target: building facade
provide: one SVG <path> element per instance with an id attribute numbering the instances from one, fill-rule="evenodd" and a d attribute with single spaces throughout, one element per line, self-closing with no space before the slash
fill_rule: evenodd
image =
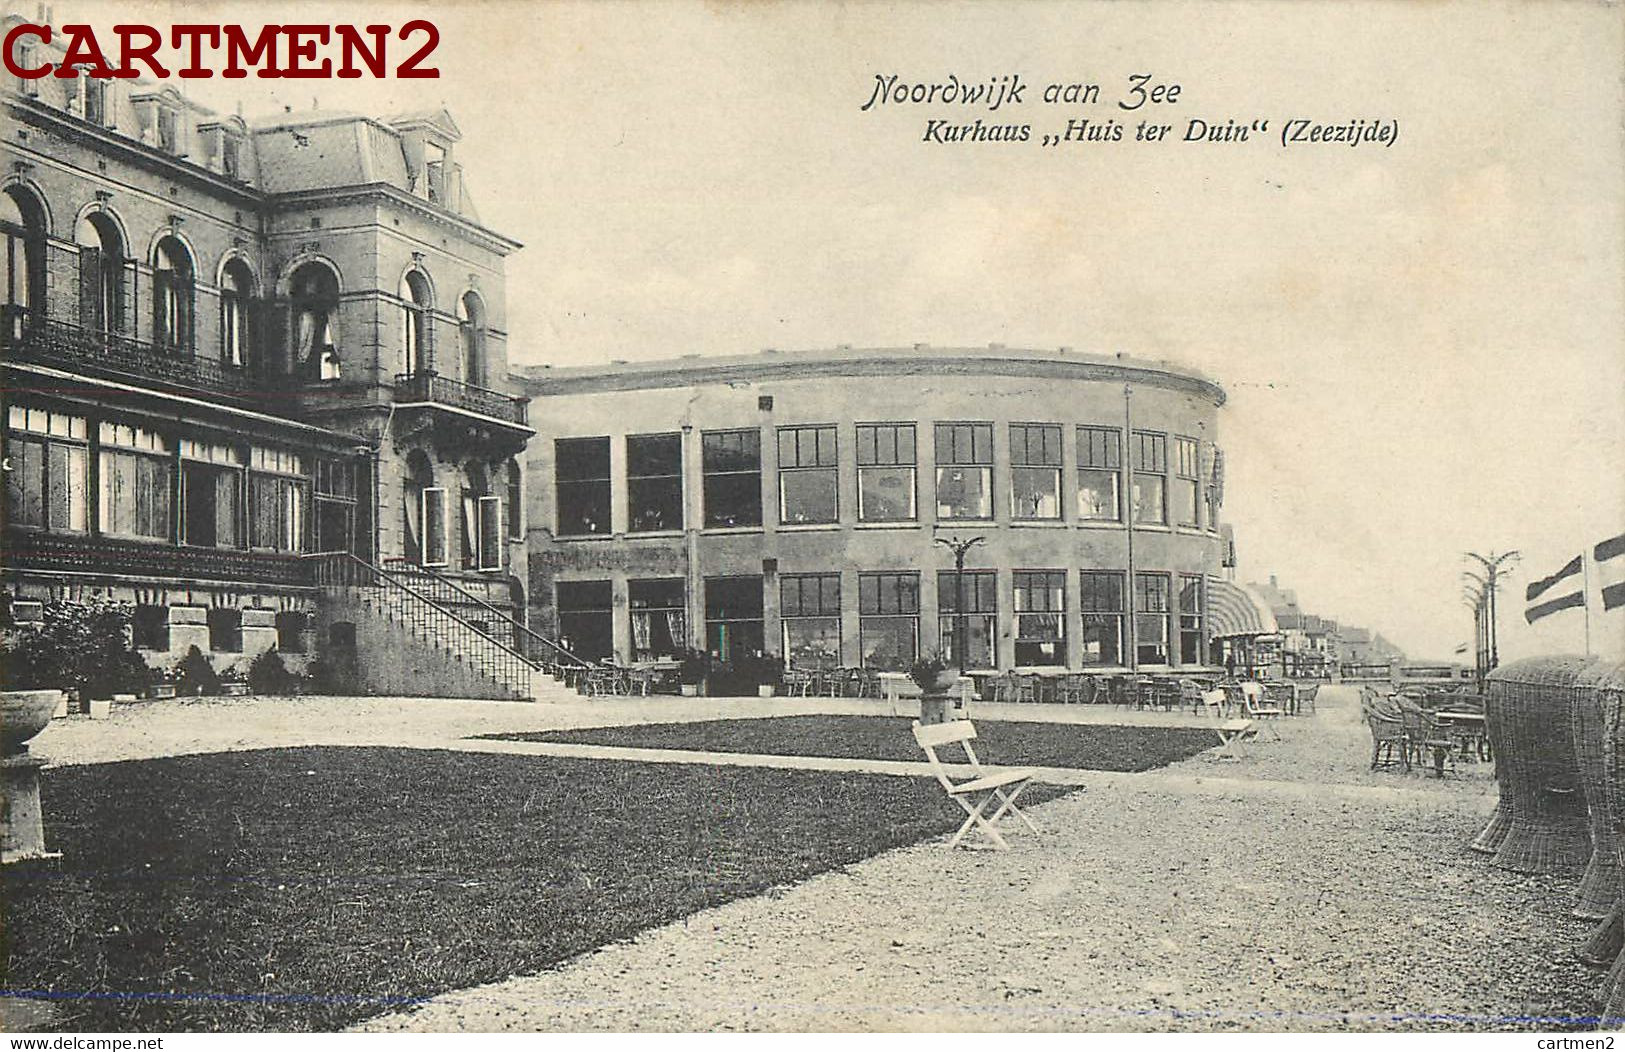
<path id="1" fill-rule="evenodd" d="M 1230 586 L 1220 579 L 1222 470 L 1217 423 L 1225 395 L 1216 383 L 1187 371 L 1120 357 L 1003 348 L 919 348 L 781 353 L 523 371 L 539 433 L 530 450 L 529 531 L 533 626 L 585 657 L 641 661 L 700 647 L 725 660 L 770 653 L 793 665 L 905 669 L 922 653 L 936 651 L 956 662 L 962 627 L 967 668 L 1186 668 L 1210 662 L 1209 593 Z M 960 575 L 946 541 L 972 541 Z"/>
<path id="2" fill-rule="evenodd" d="M 136 640 L 158 666 L 197 646 L 225 666 L 275 644 L 292 654 L 322 643 L 328 582 L 354 579 L 314 556 L 327 551 L 376 570 L 425 564 L 504 616 L 522 612 L 526 562 L 521 513 L 527 404 L 509 390 L 503 259 L 519 245 L 481 224 L 454 154 L 460 131 L 443 110 L 383 118 L 317 111 L 252 122 L 203 109 L 167 84 L 85 78 L 18 80 L 0 72 L 0 354 L 4 355 L 5 495 L 3 584 L 11 623 L 26 623 L 48 598 L 96 592 L 136 604 Z M 31 56 L 24 64 L 61 60 L 61 53 Z"/>

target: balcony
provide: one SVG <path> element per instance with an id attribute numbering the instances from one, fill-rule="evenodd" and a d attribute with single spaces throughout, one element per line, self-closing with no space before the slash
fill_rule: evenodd
<path id="1" fill-rule="evenodd" d="M 103 537 L 55 535 L 22 530 L 7 530 L 5 569 L 66 572 L 114 576 L 219 581 L 248 585 L 308 587 L 315 583 L 311 562 L 298 554 L 188 547 L 117 540 Z"/>
<path id="2" fill-rule="evenodd" d="M 49 318 L 30 317 L 15 311 L 0 328 L 0 342 L 8 360 L 49 366 L 148 388 L 227 398 L 238 403 L 249 402 L 261 386 L 249 371 L 208 357 L 162 348 L 122 335 L 97 331 Z"/>
<path id="3" fill-rule="evenodd" d="M 397 404 L 425 404 L 450 408 L 527 430 L 527 401 L 522 398 L 445 378 L 432 371 L 422 371 L 396 377 L 395 398 Z"/>

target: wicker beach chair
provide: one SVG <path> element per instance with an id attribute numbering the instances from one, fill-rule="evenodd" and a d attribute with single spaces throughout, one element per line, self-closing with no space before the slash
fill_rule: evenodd
<path id="1" fill-rule="evenodd" d="M 1608 828 L 1615 837 L 1613 847 L 1616 852 L 1625 842 L 1621 837 L 1625 835 L 1625 662 L 1604 662 L 1586 672 L 1583 682 L 1595 695 L 1598 709 L 1601 758 L 1602 791 L 1599 799 Z M 1625 951 L 1622 947 L 1625 916 L 1625 870 L 1616 865 L 1615 871 L 1622 879 L 1614 907 L 1576 952 L 1581 959 L 1597 963 L 1613 963 L 1599 993 L 1601 1004 L 1599 1029 L 1615 1029 L 1625 1023 Z M 1606 845 L 1599 845 L 1597 850 L 1607 850 Z"/>
<path id="2" fill-rule="evenodd" d="M 1504 829 L 1492 861 L 1515 872 L 1544 873 L 1585 865 L 1591 852 L 1591 836 L 1580 785 L 1572 728 L 1576 700 L 1575 679 L 1592 659 L 1574 656 L 1530 658 L 1497 668 L 1489 677 L 1487 723 L 1497 759 L 1496 773 L 1501 792 L 1497 814 L 1472 845 L 1479 848 L 1496 825 Z"/>

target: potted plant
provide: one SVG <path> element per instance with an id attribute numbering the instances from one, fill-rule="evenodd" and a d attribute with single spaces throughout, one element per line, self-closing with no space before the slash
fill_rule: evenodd
<path id="1" fill-rule="evenodd" d="M 783 663 L 776 654 L 769 653 L 755 656 L 749 663 L 749 673 L 756 683 L 758 696 L 762 698 L 771 698 L 783 680 Z"/>
<path id="2" fill-rule="evenodd" d="M 681 658 L 677 674 L 680 694 L 685 697 L 695 697 L 701 694 L 711 667 L 710 655 L 703 650 L 689 650 L 684 652 Z"/>
<path id="3" fill-rule="evenodd" d="M 951 700 L 948 693 L 958 680 L 958 672 L 947 663 L 939 653 L 932 652 L 920 655 L 910 668 L 910 678 L 922 689 L 920 723 L 943 723 L 947 718 Z"/>
<path id="4" fill-rule="evenodd" d="M 218 673 L 219 691 L 223 696 L 247 696 L 250 692 L 250 685 L 246 675 L 241 667 L 237 665 L 232 665 Z"/>
<path id="5" fill-rule="evenodd" d="M 176 689 L 173 672 L 167 669 L 153 669 L 147 691 L 148 697 L 152 699 L 164 699 L 176 697 Z"/>

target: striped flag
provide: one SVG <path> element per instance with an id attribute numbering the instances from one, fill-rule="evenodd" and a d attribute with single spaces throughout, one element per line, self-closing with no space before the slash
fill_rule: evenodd
<path id="1" fill-rule="evenodd" d="M 1602 610 L 1606 611 L 1625 606 L 1625 533 L 1596 544 L 1593 550 L 1593 561 L 1601 591 Z"/>
<path id="2" fill-rule="evenodd" d="M 1526 588 L 1526 621 L 1531 623 L 1564 609 L 1585 606 L 1583 567 L 1583 555 L 1577 555 L 1554 574 L 1532 582 Z"/>

